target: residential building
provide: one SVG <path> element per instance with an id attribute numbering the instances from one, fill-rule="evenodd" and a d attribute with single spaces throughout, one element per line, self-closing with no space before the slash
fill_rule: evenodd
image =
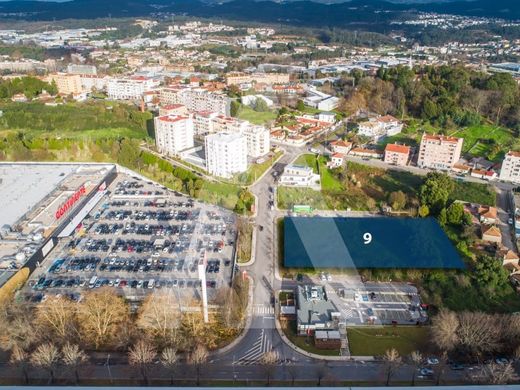
<path id="1" fill-rule="evenodd" d="M 369 137 L 373 142 L 377 142 L 381 140 L 386 137 L 396 135 L 402 131 L 403 125 L 399 120 L 390 115 L 378 117 L 376 118 L 372 118 L 367 121 L 359 123 L 358 135 Z"/>
<path id="2" fill-rule="evenodd" d="M 226 76 L 226 82 L 227 86 L 234 85 L 247 84 L 258 83 L 262 83 L 270 85 L 275 84 L 285 84 L 289 83 L 290 79 L 290 75 L 283 73 L 256 73 L 252 74 L 238 73 L 231 73 Z"/>
<path id="3" fill-rule="evenodd" d="M 262 126 L 255 126 L 251 125 L 244 128 L 241 133 L 246 137 L 247 143 L 247 152 L 249 156 L 253 158 L 257 158 L 265 155 L 269 153 L 270 149 L 270 132 L 266 127 Z"/>
<path id="4" fill-rule="evenodd" d="M 370 149 L 362 148 L 354 148 L 350 151 L 349 155 L 365 158 L 370 158 L 379 159 L 383 158 L 383 152 L 379 150 Z"/>
<path id="5" fill-rule="evenodd" d="M 194 145 L 193 133 L 194 133 L 192 120 L 189 116 L 179 115 L 166 115 L 154 118 L 156 144 L 159 152 L 172 156 L 178 155 L 182 151 L 193 147 Z"/>
<path id="6" fill-rule="evenodd" d="M 79 75 L 83 91 L 87 92 L 98 91 L 106 91 L 108 83 L 111 78 L 109 76 L 101 77 L 96 75 L 84 74 Z"/>
<path id="7" fill-rule="evenodd" d="M 463 138 L 459 138 L 440 135 L 431 135 L 424 133 L 421 140 L 417 165 L 422 168 L 428 168 L 444 170 L 449 170 L 457 163 L 460 158 L 463 142 Z"/>
<path id="8" fill-rule="evenodd" d="M 499 179 L 503 181 L 513 182 L 517 184 L 520 183 L 520 152 L 513 151 L 509 151 L 505 156 L 504 161 L 503 159 L 502 166 L 500 172 Z"/>
<path id="9" fill-rule="evenodd" d="M 500 230 L 497 226 L 492 225 L 490 226 L 486 225 L 482 225 L 481 230 L 482 228 L 482 240 L 485 241 L 495 243 L 501 243 L 502 241 L 502 236 Z"/>
<path id="10" fill-rule="evenodd" d="M 334 154 L 335 153 L 348 154 L 351 150 L 353 146 L 353 143 L 351 142 L 341 140 L 337 140 L 335 141 L 331 141 L 330 144 L 329 144 Z"/>
<path id="11" fill-rule="evenodd" d="M 405 166 L 407 165 L 410 153 L 410 147 L 405 145 L 393 144 L 388 144 L 385 148 L 384 157 L 384 162 L 389 164 L 401 166 Z"/>
<path id="12" fill-rule="evenodd" d="M 297 331 L 298 335 L 304 336 L 312 334 L 316 331 L 321 330 L 335 330 L 340 317 L 340 312 L 331 300 L 329 300 L 324 287 L 315 285 L 312 286 L 307 285 L 303 286 L 297 286 L 296 297 L 297 311 Z"/>
<path id="13" fill-rule="evenodd" d="M 237 133 L 216 133 L 205 136 L 206 170 L 213 175 L 225 178 L 231 178 L 233 175 L 247 171 L 247 141 L 244 135 Z"/>
<path id="14" fill-rule="evenodd" d="M 56 85 L 59 93 L 63 95 L 79 94 L 83 92 L 81 80 L 79 75 L 75 74 L 59 73 L 51 74 L 47 77 L 47 82 L 54 82 Z"/>
<path id="15" fill-rule="evenodd" d="M 491 225 L 495 224 L 497 221 L 497 209 L 496 207 L 488 206 L 479 206 L 478 211 L 479 218 L 480 222 L 484 224 Z"/>
<path id="16" fill-rule="evenodd" d="M 181 104 L 173 104 L 171 105 L 167 105 L 159 107 L 159 114 L 160 116 L 169 115 L 188 115 L 188 112 L 187 107 Z"/>
<path id="17" fill-rule="evenodd" d="M 80 64 L 69 64 L 67 67 L 67 73 L 71 74 L 88 75 L 97 75 L 97 70 L 96 66 L 92 65 Z"/>
<path id="18" fill-rule="evenodd" d="M 314 173 L 312 168 L 307 166 L 292 164 L 288 164 L 284 169 L 284 171 L 280 177 L 279 184 L 283 185 L 292 186 L 309 187 L 316 186 L 320 179 L 319 175 Z"/>
<path id="19" fill-rule="evenodd" d="M 341 166 L 345 163 L 344 162 L 345 155 L 341 153 L 333 153 L 335 154 L 331 155 L 331 159 L 328 165 L 331 168 L 336 168 Z"/>
<path id="20" fill-rule="evenodd" d="M 182 104 L 186 106 L 189 111 L 202 111 L 215 112 L 222 115 L 229 115 L 230 109 L 230 100 L 224 93 L 208 91 L 206 88 L 189 88 L 181 86 L 174 86 L 161 89 L 159 98 L 162 105 L 178 104 Z"/>
<path id="21" fill-rule="evenodd" d="M 151 91 L 159 85 L 159 81 L 148 77 L 140 76 L 121 79 L 113 79 L 108 82 L 107 89 L 107 94 L 110 99 L 123 100 L 143 100 L 145 93 Z"/>

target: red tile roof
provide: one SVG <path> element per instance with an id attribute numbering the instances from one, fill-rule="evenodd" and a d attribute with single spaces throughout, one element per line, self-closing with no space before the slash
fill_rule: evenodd
<path id="1" fill-rule="evenodd" d="M 410 147 L 406 146 L 407 145 L 391 144 L 387 144 L 385 148 L 385 152 L 390 152 L 406 154 L 408 155 L 410 152 Z"/>

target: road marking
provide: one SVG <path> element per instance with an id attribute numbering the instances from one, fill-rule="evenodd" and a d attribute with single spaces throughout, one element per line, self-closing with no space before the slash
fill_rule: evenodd
<path id="1" fill-rule="evenodd" d="M 267 337 L 267 335 L 263 328 L 261 329 L 261 333 L 250 349 L 246 351 L 244 355 L 238 359 L 235 363 L 235 365 L 245 366 L 257 364 L 265 352 L 270 351 L 272 347 L 271 342 Z"/>
<path id="2" fill-rule="evenodd" d="M 274 308 L 271 306 L 269 305 L 257 304 L 253 306 L 253 313 L 256 314 L 274 314 Z"/>

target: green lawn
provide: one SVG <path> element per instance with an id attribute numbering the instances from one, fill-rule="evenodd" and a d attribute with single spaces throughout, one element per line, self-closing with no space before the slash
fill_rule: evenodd
<path id="1" fill-rule="evenodd" d="M 117 138 L 115 139 L 124 138 L 134 138 L 143 139 L 147 137 L 147 134 L 145 130 L 141 130 L 128 128 L 104 128 L 100 129 L 94 129 L 78 131 L 62 131 L 58 130 L 51 132 L 41 132 L 33 130 L 30 130 L 25 133 L 30 136 L 36 136 L 42 138 L 58 138 L 78 140 L 91 140 Z"/>
<path id="2" fill-rule="evenodd" d="M 216 204 L 229 209 L 233 209 L 238 200 L 238 194 L 241 187 L 231 184 L 217 182 L 205 181 L 204 180 L 204 184 L 199 193 L 199 198 L 204 201 L 209 203 Z"/>
<path id="3" fill-rule="evenodd" d="M 319 191 L 307 188 L 284 187 L 280 186 L 277 191 L 277 195 L 278 207 L 281 209 L 291 209 L 293 205 L 308 205 L 315 209 L 321 210 L 328 209 L 327 203 L 323 194 Z"/>
<path id="4" fill-rule="evenodd" d="M 283 153 L 282 151 L 277 151 L 272 157 L 268 158 L 264 162 L 259 164 L 253 163 L 251 164 L 246 172 L 242 174 L 238 175 L 237 180 L 239 184 L 245 185 L 249 185 L 262 176 L 266 170 L 268 170 L 278 159 Z"/>
<path id="5" fill-rule="evenodd" d="M 496 194 L 491 185 L 485 184 L 459 181 L 455 181 L 455 187 L 451 197 L 454 200 L 462 200 L 467 202 L 476 203 L 484 205 L 494 206 L 496 203 Z"/>
<path id="6" fill-rule="evenodd" d="M 274 111 L 258 112 L 247 106 L 242 105 L 238 114 L 238 118 L 244 120 L 248 121 L 254 124 L 263 125 L 267 123 L 276 119 L 277 113 Z"/>
<path id="7" fill-rule="evenodd" d="M 347 328 L 347 335 L 351 354 L 355 356 L 374 356 L 383 355 L 387 349 L 395 348 L 401 356 L 408 356 L 413 350 L 426 351 L 431 343 L 430 330 L 428 327 L 402 326 L 393 327 L 388 325 L 383 327 L 351 327 Z"/>
<path id="8" fill-rule="evenodd" d="M 281 325 L 285 334 L 292 343 L 306 351 L 312 353 L 325 356 L 339 356 L 339 350 L 331 350 L 319 349 L 314 346 L 314 341 L 313 337 L 299 336 L 296 333 L 296 321 L 288 321 L 286 326 Z"/>
<path id="9" fill-rule="evenodd" d="M 480 125 L 459 129 L 450 133 L 449 135 L 464 138 L 463 153 L 467 153 L 474 156 L 483 157 L 493 161 L 502 161 L 505 152 L 515 144 L 515 137 L 512 131 L 505 128 L 487 124 Z"/>
<path id="10" fill-rule="evenodd" d="M 295 164 L 303 165 L 305 166 L 312 167 L 314 173 L 319 173 L 322 189 L 323 190 L 342 191 L 343 187 L 339 181 L 333 176 L 330 170 L 326 167 L 327 159 L 328 158 L 321 156 L 316 159 L 316 155 L 312 154 L 302 154 L 295 160 Z"/>

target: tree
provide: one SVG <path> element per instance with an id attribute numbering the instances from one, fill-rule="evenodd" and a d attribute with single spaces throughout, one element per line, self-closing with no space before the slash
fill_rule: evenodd
<path id="1" fill-rule="evenodd" d="M 397 371 L 401 365 L 402 361 L 401 357 L 399 355 L 398 351 L 394 348 L 386 351 L 383 357 L 384 364 L 385 368 L 386 382 L 386 386 L 389 386 L 391 378 Z"/>
<path id="2" fill-rule="evenodd" d="M 63 342 L 77 336 L 77 330 L 76 311 L 77 305 L 68 298 L 60 296 L 52 296 L 37 306 L 36 313 L 36 322 L 43 330 L 45 335 L 49 335 L 51 340 L 59 340 Z"/>
<path id="3" fill-rule="evenodd" d="M 67 343 L 62 349 L 62 360 L 63 364 L 73 370 L 75 378 L 75 384 L 77 385 L 79 382 L 79 367 L 83 364 L 88 361 L 88 357 L 85 352 L 80 349 L 78 345 Z"/>
<path id="4" fill-rule="evenodd" d="M 265 352 L 260 359 L 260 363 L 264 369 L 264 370 L 266 374 L 267 382 L 267 386 L 271 385 L 270 384 L 270 380 L 274 370 L 278 362 L 279 358 L 278 353 L 274 350 L 273 350 Z"/>
<path id="5" fill-rule="evenodd" d="M 180 315 L 181 311 L 179 299 L 173 289 L 167 289 L 160 292 L 148 295 L 140 308 L 136 324 L 141 330 L 155 342 L 157 347 L 171 346 L 176 344 L 180 335 L 179 334 Z"/>
<path id="6" fill-rule="evenodd" d="M 404 192 L 400 191 L 395 191 L 389 194 L 388 201 L 393 209 L 396 210 L 400 210 L 404 208 L 406 204 L 407 200 L 406 194 Z"/>
<path id="7" fill-rule="evenodd" d="M 497 321 L 498 317 L 487 314 L 475 312 L 463 312 L 458 315 L 459 319 L 459 326 L 457 331 L 458 337 L 458 345 L 461 352 L 471 356 L 475 356 L 479 357 L 484 354 L 494 353 L 499 350 L 501 343 L 502 328 L 501 324 Z"/>
<path id="8" fill-rule="evenodd" d="M 305 105 L 303 101 L 302 100 L 298 100 L 296 105 L 296 109 L 299 111 L 304 112 L 305 110 Z"/>
<path id="9" fill-rule="evenodd" d="M 200 371 L 203 364 L 205 364 L 208 358 L 208 351 L 206 347 L 202 344 L 197 344 L 193 351 L 190 353 L 189 360 L 189 364 L 195 367 L 196 373 L 196 385 L 199 386 L 200 382 Z"/>
<path id="10" fill-rule="evenodd" d="M 483 382 L 487 384 L 500 385 L 505 385 L 509 383 L 514 379 L 515 373 L 514 369 L 511 363 L 508 363 L 504 365 L 500 365 L 496 363 L 492 362 L 492 363 L 484 365 L 482 374 L 483 376 Z"/>
<path id="11" fill-rule="evenodd" d="M 412 381 L 412 386 L 415 386 L 416 371 L 418 370 L 421 365 L 423 361 L 423 357 L 422 354 L 418 351 L 413 351 L 410 355 L 409 359 L 411 364 L 413 368 Z"/>
<path id="12" fill-rule="evenodd" d="M 501 294 L 509 288 L 508 273 L 502 266 L 502 264 L 496 258 L 486 255 L 477 256 L 477 258 L 473 275 L 479 289 L 491 296 L 496 296 Z"/>
<path id="13" fill-rule="evenodd" d="M 449 224 L 456 225 L 460 225 L 463 223 L 464 209 L 463 205 L 462 204 L 458 202 L 454 202 L 448 207 L 447 212 L 447 221 Z"/>
<path id="14" fill-rule="evenodd" d="M 12 350 L 9 362 L 20 369 L 24 379 L 24 383 L 27 385 L 29 381 L 28 371 L 29 355 L 27 352 L 17 345 L 15 345 Z"/>
<path id="15" fill-rule="evenodd" d="M 162 351 L 160 359 L 163 366 L 167 369 L 170 374 L 170 385 L 174 385 L 174 375 L 177 368 L 178 361 L 178 357 L 177 352 L 173 347 L 167 347 Z"/>
<path id="16" fill-rule="evenodd" d="M 421 205 L 418 210 L 418 215 L 422 218 L 424 218 L 428 216 L 429 214 L 429 210 L 428 206 L 424 205 Z"/>
<path id="17" fill-rule="evenodd" d="M 242 107 L 241 103 L 236 100 L 232 100 L 230 104 L 230 115 L 233 117 L 237 117 L 239 114 Z"/>
<path id="18" fill-rule="evenodd" d="M 436 385 L 439 386 L 441 382 L 443 376 L 446 370 L 447 366 L 448 359 L 447 354 L 446 352 L 443 352 L 439 359 L 439 363 L 435 367 Z"/>
<path id="19" fill-rule="evenodd" d="M 101 347 L 105 347 L 113 345 L 119 341 L 121 336 L 123 327 L 128 324 L 129 310 L 122 297 L 118 296 L 112 291 L 108 289 L 101 289 L 94 292 L 90 292 L 86 294 L 78 309 L 78 318 L 80 326 L 80 333 L 83 340 L 97 349 Z"/>
<path id="20" fill-rule="evenodd" d="M 447 212 L 445 208 L 442 208 L 437 218 L 438 221 L 441 226 L 445 226 L 447 223 Z"/>
<path id="21" fill-rule="evenodd" d="M 454 187 L 453 181 L 445 174 L 438 172 L 429 172 L 426 176 L 419 190 L 419 197 L 422 205 L 426 205 L 435 216 L 444 208 L 445 208 L 449 197 Z"/>
<path id="22" fill-rule="evenodd" d="M 269 111 L 269 107 L 267 103 L 264 99 L 260 98 L 257 98 L 254 104 L 253 109 L 254 111 L 259 112 L 265 112 Z"/>
<path id="23" fill-rule="evenodd" d="M 51 385 L 54 381 L 55 370 L 59 362 L 60 358 L 60 354 L 58 349 L 55 345 L 50 343 L 40 345 L 32 354 L 31 357 L 31 363 L 35 366 L 40 367 L 48 371 L 49 375 L 49 382 Z"/>
<path id="24" fill-rule="evenodd" d="M 128 354 L 129 364 L 138 367 L 144 382 L 147 386 L 149 383 L 149 379 L 148 374 L 149 368 L 152 363 L 157 355 L 157 353 L 153 346 L 149 343 L 143 340 L 139 340 L 137 343 L 130 348 Z"/>
<path id="25" fill-rule="evenodd" d="M 459 341 L 457 333 L 459 325 L 457 314 L 446 309 L 442 309 L 432 320 L 432 333 L 433 341 L 442 351 L 449 351 L 455 348 Z"/>

